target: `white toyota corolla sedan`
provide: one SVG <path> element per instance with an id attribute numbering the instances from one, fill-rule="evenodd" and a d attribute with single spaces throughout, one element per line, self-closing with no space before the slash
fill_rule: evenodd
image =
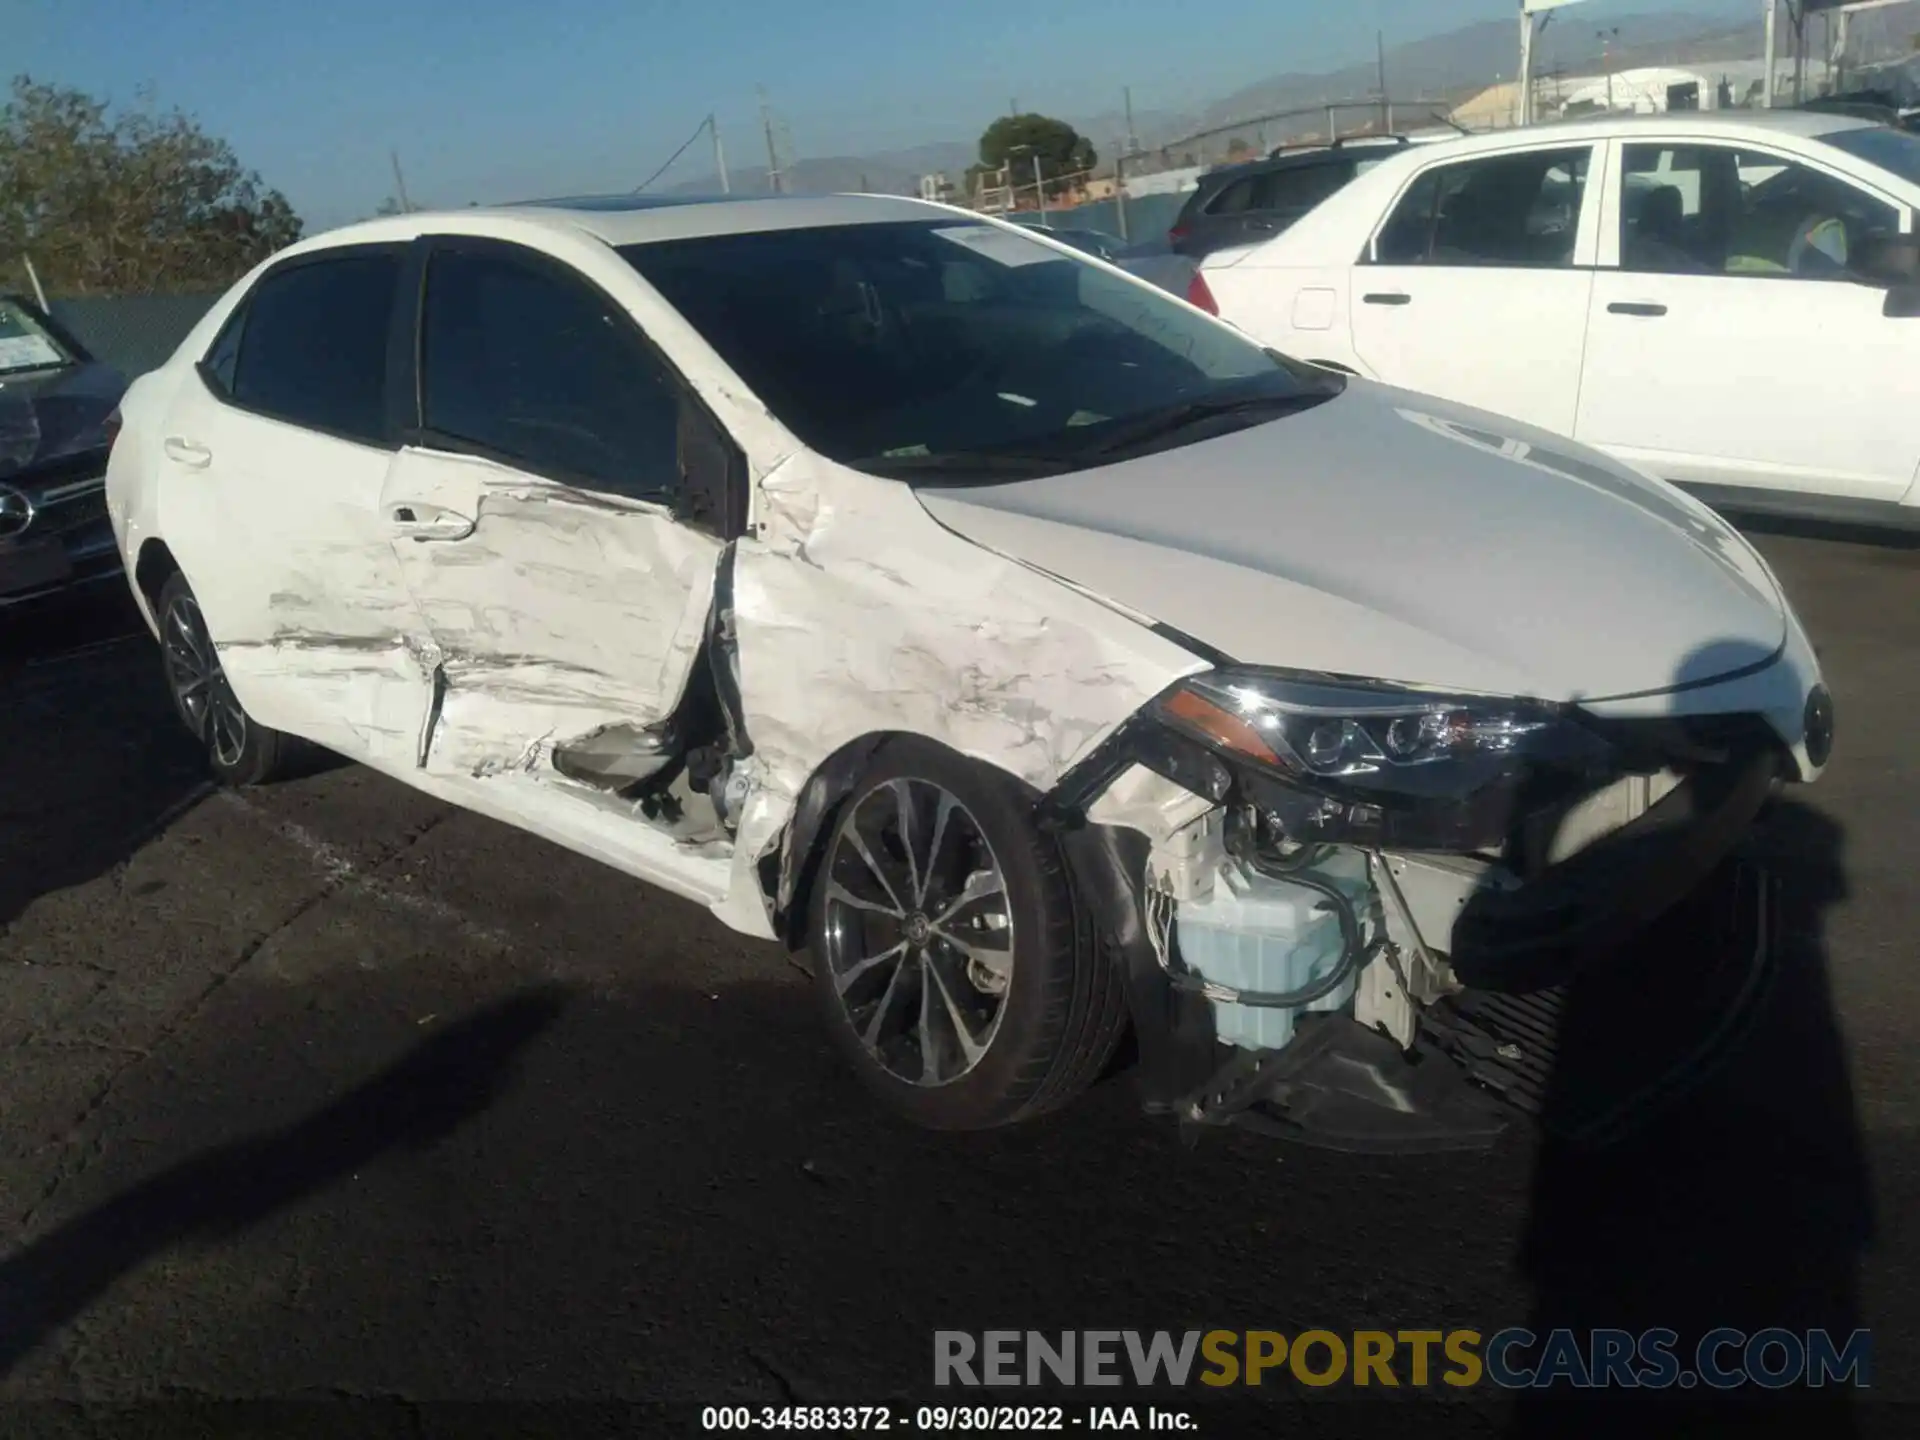
<path id="1" fill-rule="evenodd" d="M 1521 992 L 1603 959 L 1717 868 L 1777 784 L 1814 780 L 1831 748 L 1832 710 L 1810 643 L 1766 563 L 1713 514 L 1668 486 L 1541 431 L 1288 360 L 1175 298 L 1042 236 L 946 207 L 878 196 L 669 203 L 589 200 L 384 218 L 303 241 L 248 274 L 126 399 L 108 481 L 110 514 L 180 716 L 228 783 L 269 780 L 298 736 L 707 906 L 731 927 L 805 951 L 831 1031 L 865 1081 L 899 1112 L 935 1128 L 988 1127 L 1052 1110 L 1100 1076 L 1131 1026 L 1148 1101 L 1204 1123 L 1265 1108 L 1273 1124 L 1295 1123 L 1305 1055 L 1414 1051 L 1431 1014 L 1459 991 Z M 1376 1110 L 1390 1130 L 1425 1103 L 1384 1065 Z"/>

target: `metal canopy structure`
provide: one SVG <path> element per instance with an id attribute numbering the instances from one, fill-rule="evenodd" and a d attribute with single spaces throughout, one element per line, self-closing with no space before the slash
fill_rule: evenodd
<path id="1" fill-rule="evenodd" d="M 1527 125 L 1533 123 L 1533 44 L 1540 30 L 1551 21 L 1553 13 L 1571 4 L 1582 3 L 1582 0 L 1520 0 L 1521 38 L 1520 61 L 1518 77 L 1519 101 L 1518 124 Z"/>
<path id="2" fill-rule="evenodd" d="M 1836 90 L 1844 73 L 1849 19 L 1853 14 L 1885 8 L 1907 0 L 1762 0 L 1765 37 L 1765 68 L 1762 103 L 1770 109 L 1776 102 L 1779 55 L 1778 23 L 1781 10 L 1785 10 L 1792 35 L 1794 104 L 1804 102 L 1807 49 L 1807 22 L 1814 14 L 1832 16 L 1832 46 L 1829 58 L 1836 80 Z M 1535 39 L 1559 10 L 1583 0 L 1519 0 L 1521 31 L 1519 82 L 1519 124 L 1533 123 L 1533 52 Z"/>
<path id="3" fill-rule="evenodd" d="M 1815 13 L 1834 16 L 1831 58 L 1835 68 L 1836 84 L 1844 71 L 1849 19 L 1853 14 L 1890 7 L 1905 0 L 1763 0 L 1765 35 L 1765 86 L 1763 103 L 1771 109 L 1776 99 L 1778 52 L 1777 25 L 1779 13 L 1784 4 L 1793 33 L 1794 103 L 1804 101 L 1807 21 Z"/>

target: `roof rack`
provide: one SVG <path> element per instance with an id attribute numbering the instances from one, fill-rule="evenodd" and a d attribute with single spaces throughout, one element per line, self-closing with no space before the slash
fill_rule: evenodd
<path id="1" fill-rule="evenodd" d="M 1405 146 L 1412 144 L 1411 138 L 1405 134 L 1394 133 L 1389 134 L 1337 137 L 1329 141 L 1314 140 L 1289 144 L 1283 143 L 1271 149 L 1267 158 L 1277 158 L 1287 155 L 1326 150 L 1339 150 L 1354 146 L 1382 145 Z"/>

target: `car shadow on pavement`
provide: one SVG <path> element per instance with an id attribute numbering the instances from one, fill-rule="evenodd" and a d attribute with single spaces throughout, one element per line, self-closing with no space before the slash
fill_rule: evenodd
<path id="1" fill-rule="evenodd" d="M 1791 797 L 1765 811 L 1742 851 L 1640 938 L 1623 958 L 1583 973 L 1565 988 L 1519 1265 L 1534 1294 L 1525 1339 L 1505 1357 L 1514 1368 L 1535 1371 L 1535 1386 L 1518 1391 L 1512 1434 L 1617 1433 L 1654 1415 L 1802 1419 L 1805 1433 L 1856 1434 L 1858 1393 L 1848 1380 L 1808 1381 L 1801 1365 L 1809 1331 L 1824 1331 L 1841 1352 L 1862 1322 L 1858 1269 L 1876 1234 L 1869 1169 L 1828 972 L 1825 917 L 1847 894 L 1843 830 L 1827 814 Z M 1633 1336 L 1626 1360 L 1636 1372 L 1658 1352 L 1639 1348 L 1658 1330 L 1674 1363 L 1657 1389 L 1622 1384 L 1622 1369 L 1595 1375 L 1595 1329 Z M 1701 1343 L 1723 1328 L 1742 1333 L 1702 1351 Z M 1776 1334 L 1760 1352 L 1742 1342 L 1766 1330 Z M 1734 1379 L 1742 1365 L 1779 1384 Z M 1576 1337 L 1578 1356 L 1551 1338 L 1561 1330 Z"/>
<path id="2" fill-rule="evenodd" d="M 400 1059 L 323 1107 L 283 1128 L 203 1151 L 126 1190 L 41 1237 L 0 1264 L 0 1375 L 87 1307 L 121 1276 L 164 1251 L 188 1242 L 224 1240 L 303 1198 L 324 1190 L 386 1153 L 429 1146 L 487 1108 L 508 1081 L 519 1053 L 554 1022 L 565 1008 L 566 992 L 558 986 L 536 986 L 509 996 L 441 1029 Z"/>
<path id="3" fill-rule="evenodd" d="M 0 828 L 0 930 L 40 895 L 76 885 L 106 873 L 211 789 L 200 752 L 176 719 L 165 694 L 154 644 L 128 598 L 116 591 L 0 617 Z"/>

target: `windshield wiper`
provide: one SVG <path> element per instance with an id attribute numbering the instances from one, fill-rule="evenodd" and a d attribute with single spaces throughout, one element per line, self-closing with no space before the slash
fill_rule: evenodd
<path id="1" fill-rule="evenodd" d="M 987 451 L 951 451 L 934 454 L 875 456 L 856 462 L 856 467 L 869 473 L 907 476 L 923 474 L 936 475 L 975 474 L 1030 478 L 1059 472 L 1066 464 L 1060 457 Z"/>
<path id="2" fill-rule="evenodd" d="M 1234 399 L 1220 398 L 1187 402 L 1153 412 L 1115 430 L 1098 446 L 1084 453 L 1107 457 L 1177 434 L 1181 431 L 1217 418 L 1257 412 L 1270 412 L 1269 418 L 1306 409 L 1332 398 L 1338 390 L 1318 390 L 1313 392 Z"/>

